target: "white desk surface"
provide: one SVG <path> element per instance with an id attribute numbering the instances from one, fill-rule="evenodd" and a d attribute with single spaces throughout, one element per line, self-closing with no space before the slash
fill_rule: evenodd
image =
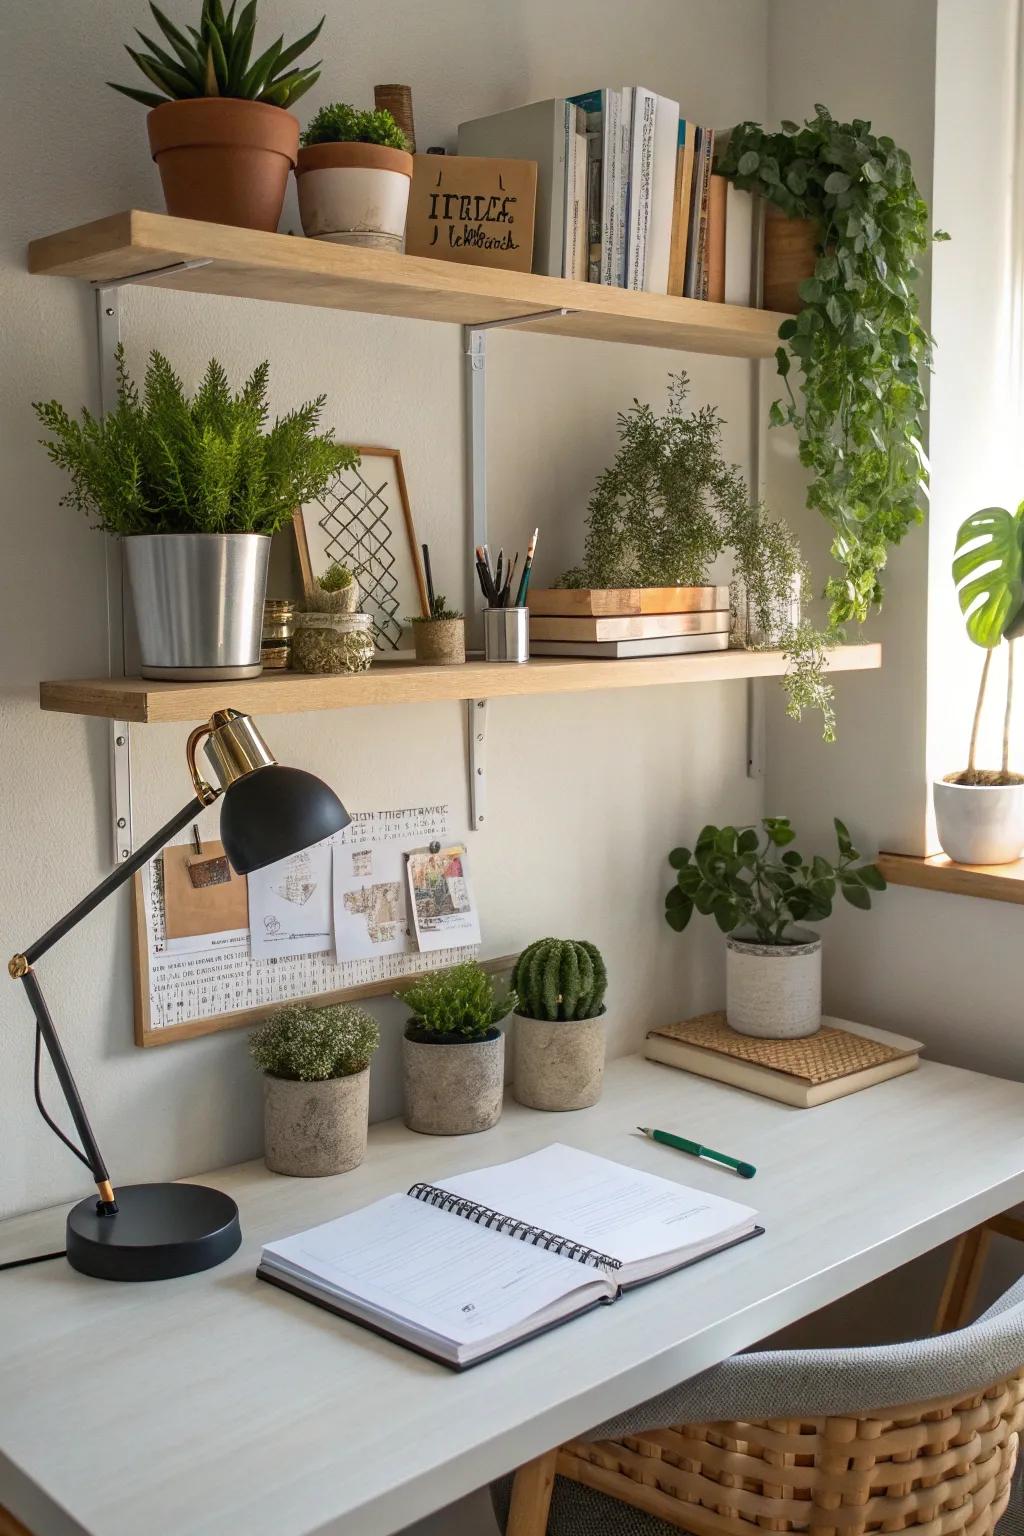
<path id="1" fill-rule="evenodd" d="M 594 1423 L 701 1370 L 1024 1198 L 1024 1085 L 936 1065 L 812 1111 L 795 1110 L 632 1057 L 610 1065 L 601 1104 L 577 1114 L 548 1115 L 508 1104 L 498 1128 L 476 1137 L 437 1139 L 414 1135 L 395 1120 L 373 1127 L 366 1164 L 350 1174 L 323 1180 L 288 1180 L 253 1162 L 207 1176 L 238 1199 L 245 1239 L 237 1256 L 219 1268 L 182 1280 L 132 1286 L 80 1277 L 60 1261 L 0 1275 L 0 1502 L 42 1536 L 385 1536 Z M 260 1245 L 412 1184 L 509 1158 L 560 1139 L 688 1184 L 748 1200 L 761 1211 L 767 1235 L 645 1288 L 460 1376 L 255 1279 Z M 757 1164 L 758 1176 L 749 1183 L 631 1134 L 637 1122 L 677 1129 Z M 0 1259 L 59 1245 L 62 1213 L 53 1209 L 0 1224 Z"/>

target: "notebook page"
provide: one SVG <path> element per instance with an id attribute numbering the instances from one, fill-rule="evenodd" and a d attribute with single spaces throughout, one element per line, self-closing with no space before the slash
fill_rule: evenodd
<path id="1" fill-rule="evenodd" d="M 445 1190 L 619 1259 L 626 1266 L 665 1255 L 710 1248 L 752 1228 L 757 1213 L 751 1208 L 562 1144 L 554 1144 L 522 1158 L 441 1181 Z"/>
<path id="2" fill-rule="evenodd" d="M 570 1260 L 504 1236 L 404 1195 L 394 1195 L 290 1238 L 265 1245 L 262 1259 L 278 1274 L 310 1282 L 341 1301 L 351 1296 L 385 1316 L 400 1318 L 423 1331 L 462 1345 L 516 1328 L 546 1308 L 595 1282 L 599 1277 Z"/>

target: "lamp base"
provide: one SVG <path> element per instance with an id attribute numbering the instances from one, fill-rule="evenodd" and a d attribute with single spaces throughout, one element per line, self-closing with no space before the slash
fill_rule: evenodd
<path id="1" fill-rule="evenodd" d="M 102 1279 L 136 1281 L 176 1278 L 214 1267 L 232 1255 L 240 1245 L 241 1233 L 236 1203 L 227 1195 L 210 1187 L 184 1183 L 151 1183 L 116 1188 L 117 1214 L 97 1214 L 95 1196 L 82 1201 L 68 1214 L 66 1229 L 67 1258 L 71 1266 L 81 1272 Z"/>

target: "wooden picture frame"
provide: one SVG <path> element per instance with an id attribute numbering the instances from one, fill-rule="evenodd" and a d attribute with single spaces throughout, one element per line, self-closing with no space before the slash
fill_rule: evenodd
<path id="1" fill-rule="evenodd" d="M 391 565 L 382 573 L 377 555 L 381 542 L 374 528 L 361 548 L 376 578 L 372 584 L 361 581 L 363 611 L 372 613 L 378 659 L 405 658 L 412 654 L 411 647 L 404 643 L 405 620 L 418 606 L 421 617 L 430 617 L 427 588 L 401 454 L 399 449 L 355 444 L 361 463 L 355 470 L 341 472 L 328 496 L 340 504 L 343 496 L 353 497 L 352 506 L 370 506 L 377 501 L 389 512 L 392 504 L 383 497 L 385 489 L 391 490 L 401 509 L 401 529 L 385 524 L 393 543 L 390 551 Z M 329 531 L 328 519 L 341 524 L 340 513 L 320 501 L 299 508 L 292 519 L 304 594 L 310 594 L 318 577 L 335 556 L 330 549 L 338 535 Z M 385 480 L 380 483 L 376 474 L 366 474 L 373 460 L 383 461 Z M 394 592 L 378 592 L 376 581 L 396 582 Z"/>

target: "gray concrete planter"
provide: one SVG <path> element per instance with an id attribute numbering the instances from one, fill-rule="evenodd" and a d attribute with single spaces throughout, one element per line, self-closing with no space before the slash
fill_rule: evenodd
<path id="1" fill-rule="evenodd" d="M 464 1040 L 409 1038 L 408 1032 L 403 1040 L 403 1085 L 406 1126 L 415 1131 L 433 1135 L 462 1135 L 484 1131 L 496 1124 L 501 1115 L 504 1083 L 504 1036 L 496 1029 L 484 1039 Z"/>
<path id="2" fill-rule="evenodd" d="M 772 1039 L 798 1038 L 815 1034 L 821 1025 L 821 939 L 810 931 L 791 930 L 798 942 L 782 945 L 767 945 L 729 935 L 727 939 L 726 970 L 726 1015 L 731 1028 L 744 1035 Z"/>
<path id="3" fill-rule="evenodd" d="M 602 1090 L 605 1050 L 605 1020 L 603 1013 L 588 1020 L 547 1021 L 515 1014 L 513 1042 L 513 1095 L 520 1104 L 536 1109 L 550 1111 L 570 1111 L 589 1107 L 598 1101 Z"/>
<path id="4" fill-rule="evenodd" d="M 270 1171 L 300 1177 L 318 1177 L 345 1172 L 359 1165 L 364 1159 L 367 1142 L 369 1091 L 369 1068 L 350 1076 L 311 1082 L 288 1080 L 264 1074 L 265 1162 Z"/>

